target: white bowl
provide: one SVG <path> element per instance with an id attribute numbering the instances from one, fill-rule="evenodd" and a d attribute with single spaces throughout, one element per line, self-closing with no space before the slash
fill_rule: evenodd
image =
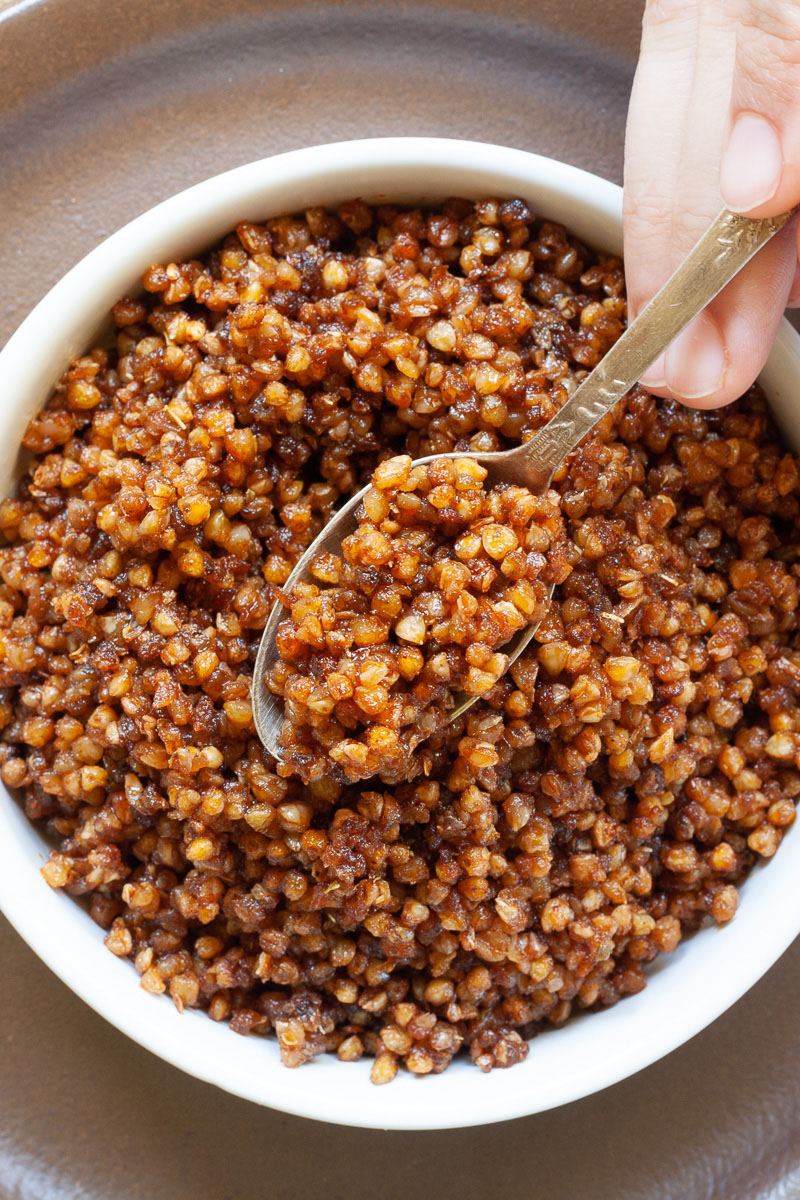
<path id="1" fill-rule="evenodd" d="M 800 907 L 789 902 L 800 868 L 800 830 L 792 828 L 769 867 L 756 869 L 743 887 L 739 912 L 730 926 L 707 928 L 655 963 L 646 989 L 609 1010 L 580 1017 L 536 1039 L 524 1064 L 484 1076 L 468 1061 L 457 1060 L 443 1075 L 419 1079 L 402 1072 L 388 1088 L 370 1084 L 368 1061 L 347 1065 L 328 1055 L 293 1072 L 281 1067 L 275 1040 L 239 1037 L 198 1011 L 179 1015 L 170 1001 L 144 993 L 130 963 L 116 958 L 103 946 L 103 933 L 72 899 L 48 887 L 38 871 L 48 854 L 45 842 L 7 793 L 0 794 L 0 908 L 30 946 L 67 985 L 120 1030 L 182 1070 L 257 1103 L 308 1117 L 357 1126 L 402 1129 L 431 1129 L 488 1123 L 542 1111 L 595 1092 L 651 1064 L 701 1030 L 740 997 L 771 966 L 800 930 Z M 343 143 L 292 152 L 241 167 L 197 185 L 155 207 L 111 236 L 78 264 L 41 301 L 0 353 L 0 496 L 12 489 L 17 448 L 29 417 L 41 406 L 69 358 L 90 346 L 115 300 L 133 287 L 148 264 L 199 252 L 244 218 L 257 219 L 358 196 L 416 202 L 453 196 L 521 195 L 537 213 L 561 221 L 591 245 L 617 253 L 621 247 L 621 191 L 617 186 L 567 165 L 516 150 L 464 141 L 416 138 L 390 138 Z M 762 382 L 786 430 L 797 430 L 800 387 L 800 338 L 784 320 Z"/>

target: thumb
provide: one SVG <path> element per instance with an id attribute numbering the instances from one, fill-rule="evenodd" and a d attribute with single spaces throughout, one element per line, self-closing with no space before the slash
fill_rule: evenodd
<path id="1" fill-rule="evenodd" d="M 736 57 L 728 134 L 720 169 L 720 189 L 724 203 L 732 210 L 758 217 L 775 215 L 793 207 L 800 199 L 800 5 L 789 0 L 746 0 L 737 29 Z"/>

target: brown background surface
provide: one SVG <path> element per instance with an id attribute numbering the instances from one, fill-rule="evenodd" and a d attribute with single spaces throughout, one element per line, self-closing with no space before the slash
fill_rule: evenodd
<path id="1" fill-rule="evenodd" d="M 619 181 L 626 104 L 638 44 L 639 0 L 406 0 L 327 3 L 307 0 L 32 0 L 16 5 L 0 2 L 0 343 L 56 278 L 108 233 L 159 199 L 218 170 L 280 150 L 349 137 L 389 134 L 436 134 L 495 141 L 550 154 Z M 380 1133 L 325 1126 L 261 1109 L 180 1074 L 108 1026 L 53 977 L 0 917 L 0 1200 L 256 1200 L 304 1200 L 309 1197 L 397 1200 L 558 1197 L 573 1200 L 762 1200 L 800 1196 L 800 943 L 790 950 L 762 982 L 708 1030 L 658 1064 L 606 1092 L 551 1113 L 481 1129 L 432 1133 Z"/>

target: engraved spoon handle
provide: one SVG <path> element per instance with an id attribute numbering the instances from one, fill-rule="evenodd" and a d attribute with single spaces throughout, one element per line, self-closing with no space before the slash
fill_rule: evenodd
<path id="1" fill-rule="evenodd" d="M 553 472 L 601 418 L 607 414 L 681 331 L 724 287 L 757 252 L 798 210 L 794 209 L 773 218 L 751 219 L 723 209 L 685 259 L 646 307 L 552 419 L 513 455 L 526 459 L 525 474 L 531 478 L 529 486 L 542 488 L 548 485 Z"/>

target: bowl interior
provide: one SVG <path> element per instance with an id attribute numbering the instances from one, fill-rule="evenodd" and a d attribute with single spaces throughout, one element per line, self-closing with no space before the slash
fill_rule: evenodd
<path id="1" fill-rule="evenodd" d="M 654 964 L 646 990 L 612 1009 L 573 1020 L 560 1031 L 537 1038 L 525 1063 L 484 1077 L 467 1061 L 457 1061 L 443 1075 L 420 1080 L 402 1072 L 388 1089 L 370 1085 L 368 1062 L 346 1065 L 327 1055 L 295 1072 L 281 1068 L 274 1040 L 238 1038 L 197 1011 L 179 1015 L 171 1003 L 142 992 L 130 963 L 116 959 L 103 945 L 103 933 L 69 897 L 51 890 L 38 872 L 49 851 L 42 837 L 3 789 L 0 793 L 0 844 L 4 849 L 0 885 L 0 907 L 37 954 L 83 999 L 125 1033 L 187 1072 L 261 1104 L 328 1121 L 379 1128 L 441 1128 L 498 1121 L 547 1109 L 596 1091 L 648 1065 L 699 1031 L 753 985 L 800 930 L 800 913 L 783 902 L 800 867 L 800 834 L 792 828 L 768 870 L 756 869 L 744 887 L 739 913 L 729 927 L 705 929 Z M 418 203 L 460 194 L 475 198 L 488 194 L 525 197 L 537 214 L 560 221 L 593 246 L 613 252 L 621 250 L 621 189 L 567 165 L 515 150 L 456 141 L 408 138 L 344 143 L 286 154 L 236 169 L 167 200 L 109 238 L 65 276 L 28 317 L 0 355 L 4 400 L 0 413 L 0 495 L 13 488 L 20 440 L 28 419 L 41 405 L 69 359 L 92 344 L 116 298 L 133 289 L 146 265 L 201 251 L 244 218 L 257 220 L 317 204 L 335 204 L 352 196 Z M 797 446 L 800 427 L 800 338 L 785 321 L 761 380 L 789 440 Z"/>

